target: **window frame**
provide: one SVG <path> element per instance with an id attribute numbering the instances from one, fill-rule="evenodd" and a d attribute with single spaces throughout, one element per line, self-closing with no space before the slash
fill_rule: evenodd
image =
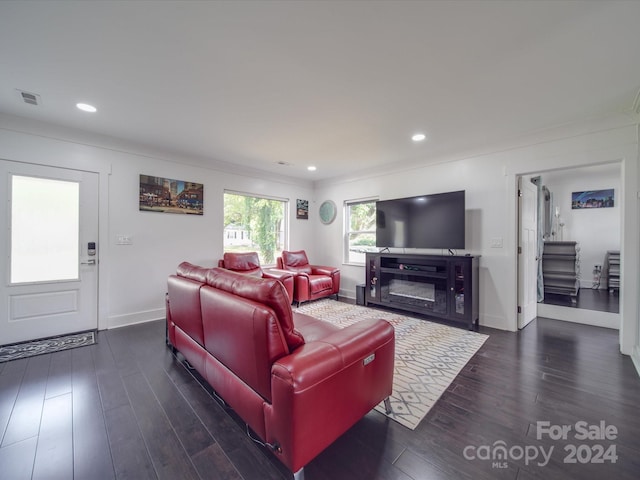
<path id="1" fill-rule="evenodd" d="M 260 199 L 272 200 L 282 202 L 284 207 L 282 223 L 282 250 L 288 250 L 290 233 L 289 229 L 290 221 L 289 223 L 290 202 L 289 198 L 240 191 L 227 189 L 223 189 L 223 199 L 222 203 L 223 213 L 222 217 L 223 221 L 223 231 L 222 235 L 223 245 L 223 254 L 226 250 L 225 245 L 225 228 L 224 221 L 225 195 L 227 194 L 246 197 L 250 197 Z M 272 268 L 277 266 L 277 260 L 278 254 L 276 254 L 274 258 L 274 263 L 262 264 L 262 258 L 261 261 L 261 267 Z M 258 253 L 260 256 L 260 252 L 256 249 Z"/>
<path id="2" fill-rule="evenodd" d="M 343 264 L 348 265 L 361 266 L 365 266 L 365 261 L 359 262 L 350 259 L 349 238 L 351 234 L 358 233 L 371 233 L 375 236 L 375 220 L 374 222 L 374 230 L 351 231 L 351 224 L 350 217 L 351 207 L 357 205 L 370 203 L 374 203 L 378 201 L 378 197 L 369 197 L 364 198 L 345 200 L 343 204 L 343 216 L 344 220 L 343 229 Z"/>

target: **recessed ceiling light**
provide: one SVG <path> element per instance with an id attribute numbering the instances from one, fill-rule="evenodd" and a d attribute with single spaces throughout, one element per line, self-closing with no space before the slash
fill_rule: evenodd
<path id="1" fill-rule="evenodd" d="M 82 103 L 77 103 L 76 106 L 79 109 L 86 112 L 94 113 L 97 111 L 96 107 L 93 106 L 88 104 Z"/>
<path id="2" fill-rule="evenodd" d="M 426 139 L 426 135 L 422 133 L 418 133 L 416 134 L 415 134 L 411 137 L 414 142 L 418 142 L 422 141 Z"/>
<path id="3" fill-rule="evenodd" d="M 309 171 L 316 171 L 317 169 L 317 167 L 315 166 L 308 166 L 307 169 Z"/>

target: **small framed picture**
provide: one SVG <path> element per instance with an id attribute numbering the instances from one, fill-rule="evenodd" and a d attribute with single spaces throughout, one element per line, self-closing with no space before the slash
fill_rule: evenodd
<path id="1" fill-rule="evenodd" d="M 301 199 L 297 199 L 296 202 L 296 218 L 299 219 L 308 219 L 309 205 L 309 204 L 308 200 Z"/>

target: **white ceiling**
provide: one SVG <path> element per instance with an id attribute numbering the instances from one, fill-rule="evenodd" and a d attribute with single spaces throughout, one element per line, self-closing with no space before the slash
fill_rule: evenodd
<path id="1" fill-rule="evenodd" d="M 322 179 L 402 162 L 423 161 L 472 149 L 480 149 L 551 127 L 633 110 L 640 83 L 640 1 L 569 1 L 393 1 L 127 2 L 0 1 L 0 112 L 98 133 L 161 149 L 180 158 L 232 163 L 306 179 Z M 40 94 L 42 102 L 37 108 L 22 102 L 15 89 Z M 99 111 L 91 116 L 75 109 L 79 100 L 96 105 Z M 422 130 L 430 139 L 420 144 L 411 143 L 410 135 Z M 311 163 L 319 168 L 314 174 L 306 171 Z"/>

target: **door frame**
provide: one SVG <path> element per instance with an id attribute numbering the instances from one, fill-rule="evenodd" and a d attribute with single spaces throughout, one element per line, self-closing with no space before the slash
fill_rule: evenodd
<path id="1" fill-rule="evenodd" d="M 110 258 L 109 238 L 108 231 L 109 177 L 111 173 L 111 164 L 106 162 L 88 162 L 82 158 L 49 162 L 10 158 L 2 155 L 1 159 L 5 161 L 47 167 L 52 167 L 98 174 L 98 239 L 99 259 L 97 297 L 97 330 L 104 330 L 108 328 L 108 285 Z"/>
<path id="2" fill-rule="evenodd" d="M 621 208 L 621 257 L 624 263 L 621 267 L 620 311 L 619 340 L 620 353 L 632 355 L 634 347 L 640 336 L 639 325 L 640 304 L 635 293 L 640 287 L 640 279 L 637 274 L 640 269 L 640 251 L 637 247 L 640 239 L 640 231 L 636 228 L 625 228 L 625 225 L 636 226 L 640 214 L 639 199 L 640 174 L 636 146 L 632 145 L 563 155 L 561 159 L 557 156 L 553 156 L 537 159 L 536 166 L 532 167 L 530 162 L 514 164 L 505 169 L 505 176 L 509 178 L 510 217 L 510 243 L 514 260 L 511 271 L 511 277 L 516 285 L 511 298 L 512 311 L 517 312 L 518 296 L 518 232 L 517 185 L 519 176 L 538 174 L 542 172 L 560 169 L 570 169 L 609 163 L 621 163 L 621 191 L 619 197 Z M 511 323 L 512 331 L 517 331 L 517 313 Z"/>
<path id="3" fill-rule="evenodd" d="M 517 293 L 517 303 L 518 307 L 517 320 L 517 325 L 518 329 L 525 328 L 537 315 L 528 320 L 525 320 L 525 307 L 522 301 L 526 296 L 524 289 L 524 273 L 528 271 L 524 263 L 526 263 L 526 252 L 519 253 L 522 246 L 522 203 L 523 195 L 519 193 L 523 189 L 524 181 L 528 182 L 528 175 L 516 175 L 517 185 L 517 212 L 518 216 L 517 227 L 518 236 L 517 245 L 517 268 L 518 272 Z M 539 249 L 537 243 L 540 239 L 540 235 L 536 227 L 536 247 L 535 258 L 536 262 L 535 277 L 532 275 L 528 280 L 532 282 L 536 287 L 536 303 L 537 301 L 538 267 L 542 259 L 538 257 L 538 253 Z M 539 225 L 539 218 L 538 220 L 539 210 L 537 204 L 539 202 L 538 193 L 536 193 L 536 224 Z"/>

